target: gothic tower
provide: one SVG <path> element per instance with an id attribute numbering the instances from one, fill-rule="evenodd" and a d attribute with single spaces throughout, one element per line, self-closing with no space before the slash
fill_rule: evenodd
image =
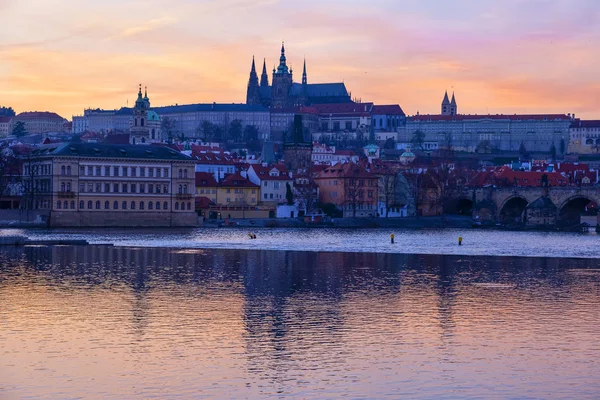
<path id="1" fill-rule="evenodd" d="M 286 62 L 286 60 L 284 44 L 282 42 L 280 61 L 279 66 L 273 70 L 272 85 L 272 107 L 277 108 L 283 108 L 291 106 L 289 98 L 290 91 L 293 81 L 292 70 L 288 69 Z"/>
<path id="2" fill-rule="evenodd" d="M 450 114 L 452 115 L 456 115 L 458 114 L 457 109 L 457 105 L 454 93 L 453 91 L 451 102 L 450 105 Z"/>
<path id="3" fill-rule="evenodd" d="M 254 57 L 253 57 L 250 75 L 248 84 L 247 93 L 246 104 L 251 105 L 260 105 L 260 100 L 259 83 L 258 76 L 256 72 Z"/>
<path id="4" fill-rule="evenodd" d="M 303 71 L 302 78 L 302 83 L 303 85 L 307 85 L 307 79 L 306 64 L 306 60 L 304 59 Z"/>
<path id="5" fill-rule="evenodd" d="M 261 77 L 260 82 L 260 87 L 267 87 L 269 86 L 269 82 L 266 67 L 266 59 L 263 60 L 263 65 Z"/>
<path id="6" fill-rule="evenodd" d="M 442 102 L 441 109 L 441 115 L 446 115 L 444 116 L 451 115 L 451 105 L 450 101 L 448 97 L 447 91 L 446 91 Z"/>
<path id="7" fill-rule="evenodd" d="M 144 144 L 149 143 L 150 135 L 150 131 L 148 125 L 148 113 L 150 106 L 150 102 L 146 92 L 146 96 L 142 97 L 141 83 L 140 85 L 138 95 L 133 111 L 134 112 L 132 125 L 130 129 L 130 144 Z"/>

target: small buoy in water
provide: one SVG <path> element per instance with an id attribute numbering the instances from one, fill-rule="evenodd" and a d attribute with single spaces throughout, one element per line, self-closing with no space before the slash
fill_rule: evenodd
<path id="1" fill-rule="evenodd" d="M 394 244 L 394 240 L 395 236 L 393 233 L 390 235 L 391 244 Z"/>
<path id="2" fill-rule="evenodd" d="M 458 240 L 458 245 L 461 246 L 462 244 L 462 242 L 463 238 L 461 237 L 459 237 Z"/>

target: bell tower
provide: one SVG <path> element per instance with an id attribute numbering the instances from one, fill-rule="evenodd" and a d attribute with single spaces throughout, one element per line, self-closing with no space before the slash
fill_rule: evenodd
<path id="1" fill-rule="evenodd" d="M 282 43 L 280 61 L 279 66 L 273 70 L 272 85 L 272 108 L 284 108 L 292 106 L 289 99 L 290 95 L 290 91 L 293 81 L 292 71 L 288 68 L 286 59 L 284 43 Z"/>
<path id="2" fill-rule="evenodd" d="M 140 83 L 137 99 L 133 111 L 133 119 L 130 131 L 130 144 L 148 144 L 150 140 L 150 130 L 148 124 L 148 113 L 150 106 L 150 101 L 147 95 L 147 89 L 145 97 L 142 96 L 142 86 Z"/>

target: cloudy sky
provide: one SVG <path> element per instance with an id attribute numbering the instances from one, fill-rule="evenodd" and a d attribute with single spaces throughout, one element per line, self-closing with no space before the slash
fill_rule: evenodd
<path id="1" fill-rule="evenodd" d="M 243 102 L 252 56 L 262 61 L 265 56 L 270 71 L 277 61 L 281 40 L 285 40 L 288 58 L 299 81 L 303 56 L 307 60 L 309 82 L 345 82 L 352 95 L 366 101 L 401 104 L 406 113 L 437 113 L 445 89 L 456 92 L 460 113 L 575 113 L 583 118 L 600 118 L 600 8 L 596 0 L 300 0 L 0 0 L 0 103 L 20 111 L 51 110 L 69 118 L 88 107 L 116 108 L 134 102 L 138 82 L 148 86 L 152 105 L 198 102 Z"/>

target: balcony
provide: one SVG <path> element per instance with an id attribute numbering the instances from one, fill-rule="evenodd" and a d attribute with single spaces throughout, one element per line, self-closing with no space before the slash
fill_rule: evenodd
<path id="1" fill-rule="evenodd" d="M 191 200 L 192 196 L 191 194 L 186 194 L 180 193 L 176 195 L 176 200 Z"/>
<path id="2" fill-rule="evenodd" d="M 64 191 L 66 192 L 58 192 L 58 198 L 66 198 L 64 199 L 71 198 L 75 198 L 76 196 L 74 192 L 68 191 Z"/>

